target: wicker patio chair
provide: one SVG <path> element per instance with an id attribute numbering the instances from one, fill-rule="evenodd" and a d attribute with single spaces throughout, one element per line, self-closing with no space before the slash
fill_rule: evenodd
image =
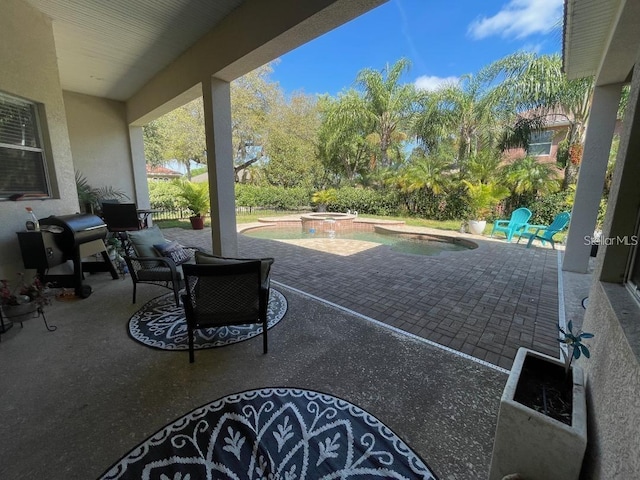
<path id="1" fill-rule="evenodd" d="M 265 262 L 270 265 L 272 261 L 244 259 L 221 259 L 222 263 L 212 264 L 184 264 L 183 269 L 186 287 L 182 299 L 187 322 L 190 364 L 194 362 L 194 330 L 235 325 L 262 324 L 263 354 L 268 352 L 267 325 L 267 310 L 269 295 L 268 270 L 266 280 L 263 276 Z"/>

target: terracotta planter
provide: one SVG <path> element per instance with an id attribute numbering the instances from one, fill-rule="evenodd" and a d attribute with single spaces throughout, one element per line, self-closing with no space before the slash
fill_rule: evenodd
<path id="1" fill-rule="evenodd" d="M 502 395 L 494 443 L 489 480 L 499 480 L 510 474 L 518 474 L 528 480 L 546 480 L 554 478 L 566 480 L 578 480 L 587 443 L 586 404 L 583 370 L 575 365 L 571 367 L 570 377 L 566 378 L 571 404 L 570 425 L 528 407 L 516 400 L 518 388 L 521 383 L 528 381 L 523 371 L 535 367 L 537 373 L 552 375 L 558 375 L 558 369 L 564 379 L 564 364 L 558 359 L 521 347 L 518 352 Z"/>
<path id="2" fill-rule="evenodd" d="M 204 227 L 205 216 L 194 216 L 194 217 L 190 217 L 190 221 L 191 223 L 192 229 L 197 230 L 202 230 Z"/>

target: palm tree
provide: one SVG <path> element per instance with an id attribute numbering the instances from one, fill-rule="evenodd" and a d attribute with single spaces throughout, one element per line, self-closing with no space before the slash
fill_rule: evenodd
<path id="1" fill-rule="evenodd" d="M 469 158 L 467 164 L 467 169 L 466 173 L 468 178 L 473 182 L 488 183 L 495 181 L 497 181 L 502 169 L 501 164 L 502 160 L 498 152 L 495 150 L 486 149 L 479 152 L 475 155 Z"/>
<path id="2" fill-rule="evenodd" d="M 365 69 L 359 72 L 356 78 L 356 83 L 362 90 L 360 101 L 354 102 L 350 105 L 353 116 L 364 120 L 370 131 L 369 141 L 376 145 L 376 149 L 379 156 L 372 157 L 372 165 L 374 169 L 378 164 L 383 167 L 391 166 L 388 150 L 408 135 L 403 133 L 408 127 L 414 112 L 417 98 L 415 89 L 412 84 L 399 84 L 400 77 L 410 67 L 410 62 L 406 58 L 402 58 L 392 65 L 388 65 L 381 71 L 370 69 Z"/>
<path id="3" fill-rule="evenodd" d="M 496 144 L 505 122 L 505 112 L 501 109 L 502 101 L 495 93 L 493 87 L 481 78 L 469 74 L 462 77 L 458 83 L 450 83 L 436 91 L 423 97 L 420 103 L 422 107 L 413 124 L 415 133 L 420 142 L 428 146 L 443 142 L 454 142 L 457 152 L 457 161 L 459 169 L 464 170 L 468 159 L 475 156 L 483 149 L 492 149 Z"/>
<path id="4" fill-rule="evenodd" d="M 565 171 L 563 188 L 575 182 L 578 168 L 580 162 L 586 127 L 590 110 L 594 83 L 592 76 L 568 81 L 562 70 L 562 63 L 560 55 L 546 55 L 538 56 L 532 53 L 517 53 L 508 56 L 487 67 L 482 73 L 484 81 L 502 80 L 496 90 L 508 105 L 520 114 L 512 129 L 508 129 L 503 141 L 504 147 L 527 147 L 531 134 L 538 131 L 551 121 L 561 119 L 569 121 L 569 128 L 564 140 L 565 148 L 560 150 L 561 154 L 559 160 Z"/>
<path id="5" fill-rule="evenodd" d="M 322 97 L 319 101 L 319 107 L 323 118 L 318 134 L 319 138 L 318 142 L 319 156 L 328 170 L 339 176 L 344 175 L 349 183 L 353 184 L 358 176 L 365 175 L 370 157 L 370 145 L 366 139 L 368 133 L 365 128 L 366 120 L 352 109 L 353 105 L 360 104 L 359 94 L 354 90 L 350 90 L 345 93 L 339 95 L 337 99 L 329 97 Z"/>
<path id="6" fill-rule="evenodd" d="M 425 155 L 425 151 L 418 147 L 412 153 L 408 163 L 388 178 L 386 184 L 397 189 L 407 209 L 416 213 L 419 197 L 425 198 L 431 203 L 437 196 L 446 193 L 452 183 L 450 173 L 450 162 L 435 154 Z"/>
<path id="7" fill-rule="evenodd" d="M 401 170 L 395 178 L 393 183 L 397 186 L 402 193 L 410 193 L 417 190 L 424 189 L 434 195 L 438 195 L 446 192 L 451 183 L 451 178 L 448 174 L 450 170 L 450 164 L 445 160 L 433 155 L 426 156 L 421 153 L 413 153 L 411 163 Z"/>
<path id="8" fill-rule="evenodd" d="M 535 157 L 525 157 L 515 161 L 505 169 L 506 184 L 510 189 L 517 204 L 529 204 L 536 196 L 549 194 L 560 190 L 560 171 L 552 164 L 538 161 Z"/>

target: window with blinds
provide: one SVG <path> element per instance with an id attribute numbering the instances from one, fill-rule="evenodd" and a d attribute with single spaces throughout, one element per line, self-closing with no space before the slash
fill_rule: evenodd
<path id="1" fill-rule="evenodd" d="M 38 106 L 34 103 L 5 94 L 0 91 L 0 198 L 5 199 L 17 194 L 36 195 L 44 197 L 50 196 L 50 190 L 38 114 Z"/>
<path id="2" fill-rule="evenodd" d="M 535 156 L 546 156 L 550 155 L 553 137 L 553 133 L 550 129 L 545 131 L 537 132 L 533 132 L 530 139 L 527 151 L 528 155 Z"/>

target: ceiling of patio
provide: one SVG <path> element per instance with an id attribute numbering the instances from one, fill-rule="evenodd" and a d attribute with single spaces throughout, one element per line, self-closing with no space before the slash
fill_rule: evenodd
<path id="1" fill-rule="evenodd" d="M 633 66 L 640 41 L 640 3 L 636 0 L 565 0 L 565 26 L 563 52 L 565 73 L 571 79 L 597 75 L 597 85 L 603 85 L 628 81 L 628 77 Z"/>
<path id="2" fill-rule="evenodd" d="M 30 4 L 52 18 L 62 89 L 119 100 L 126 100 L 144 85 L 147 81 L 170 63 L 197 40 L 214 27 L 246 0 L 27 0 Z"/>

